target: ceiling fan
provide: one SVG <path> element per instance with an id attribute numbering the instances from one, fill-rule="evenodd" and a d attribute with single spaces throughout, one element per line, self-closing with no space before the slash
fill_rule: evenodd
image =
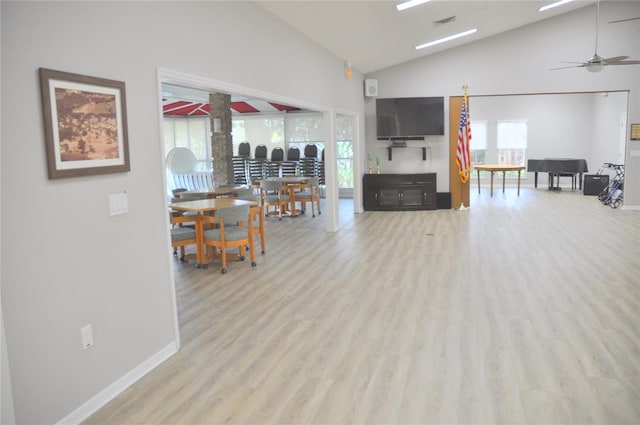
<path id="1" fill-rule="evenodd" d="M 585 62 L 565 62 L 568 63 L 575 63 L 575 65 L 551 69 L 554 70 L 572 68 L 579 67 L 577 68 L 583 67 L 591 72 L 600 72 L 605 66 L 612 65 L 635 65 L 640 64 L 640 60 L 627 60 L 630 56 L 618 56 L 607 58 L 600 57 L 597 53 L 598 33 L 599 11 L 599 0 L 596 0 L 596 27 L 595 48 L 594 55 Z"/>

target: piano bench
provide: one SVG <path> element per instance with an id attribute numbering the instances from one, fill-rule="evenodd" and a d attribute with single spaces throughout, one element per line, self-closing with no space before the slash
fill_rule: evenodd
<path id="1" fill-rule="evenodd" d="M 557 187 L 560 187 L 559 180 L 560 182 L 560 177 L 571 177 L 572 181 L 571 188 L 573 190 L 575 190 L 577 186 L 577 174 L 575 173 L 556 173 L 557 179 Z"/>

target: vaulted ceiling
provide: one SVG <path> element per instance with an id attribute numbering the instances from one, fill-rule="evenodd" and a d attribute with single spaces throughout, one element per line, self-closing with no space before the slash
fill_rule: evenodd
<path id="1" fill-rule="evenodd" d="M 494 1 L 470 0 L 434 0 L 399 13 L 394 6 L 401 1 L 378 0 L 332 1 L 326 0 L 286 1 L 274 0 L 256 0 L 257 4 L 292 28 L 308 37 L 314 42 L 341 58 L 353 68 L 365 75 L 372 72 L 399 64 L 543 20 L 583 7 L 596 4 L 594 0 L 576 0 L 542 12 L 538 10 L 556 0 L 537 1 L 529 0 Z M 163 91 L 165 114 L 195 115 L 208 113 L 208 94 L 197 90 L 165 85 Z M 232 110 L 233 114 L 268 112 L 299 109 L 286 105 L 280 105 L 264 100 L 232 95 Z M 421 50 L 414 49 L 416 45 L 477 27 L 477 33 Z M 601 7 L 606 7 L 607 0 L 601 0 Z"/>
<path id="2" fill-rule="evenodd" d="M 540 8 L 557 0 L 536 1 L 528 0 L 494 1 L 468 0 L 434 0 L 398 13 L 395 6 L 402 1 L 325 1 L 321 0 L 289 1 L 257 0 L 259 5 L 313 41 L 351 64 L 354 69 L 366 74 L 507 31 L 593 4 L 595 0 L 577 0 L 540 12 Z M 475 34 L 421 50 L 415 50 L 416 45 L 465 31 L 478 28 Z"/>

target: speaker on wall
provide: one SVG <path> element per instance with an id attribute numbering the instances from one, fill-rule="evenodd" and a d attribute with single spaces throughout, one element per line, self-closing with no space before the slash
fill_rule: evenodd
<path id="1" fill-rule="evenodd" d="M 376 79 L 365 79 L 364 82 L 364 93 L 366 97 L 374 97 L 378 95 L 378 83 Z"/>

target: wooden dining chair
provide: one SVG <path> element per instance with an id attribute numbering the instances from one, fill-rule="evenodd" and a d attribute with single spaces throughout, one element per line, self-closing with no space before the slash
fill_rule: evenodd
<path id="1" fill-rule="evenodd" d="M 181 262 L 186 262 L 185 246 L 190 245 L 197 245 L 197 239 L 195 230 L 191 227 L 183 227 L 184 223 L 193 223 L 193 217 L 183 216 L 175 216 L 170 213 L 170 217 L 172 226 L 170 230 L 171 234 L 171 245 L 174 250 L 174 255 L 177 256 L 177 249 L 180 248 L 180 256 L 179 258 Z"/>
<path id="2" fill-rule="evenodd" d="M 288 205 L 290 198 L 281 180 L 272 180 L 264 179 L 260 181 L 260 204 L 264 210 L 264 216 L 275 215 L 276 213 L 281 221 L 282 215 Z M 271 213 L 269 211 L 269 206 L 274 206 L 278 209 Z"/>
<path id="3" fill-rule="evenodd" d="M 252 187 L 244 188 L 237 191 L 235 198 L 240 200 L 244 200 L 257 203 L 256 205 L 250 207 L 250 220 L 252 220 L 253 232 L 253 236 L 260 235 L 261 247 L 261 254 L 265 255 L 266 249 L 266 241 L 264 229 L 264 216 L 262 213 L 261 197 L 259 191 L 259 187 L 257 188 L 258 194 L 253 186 Z"/>
<path id="4" fill-rule="evenodd" d="M 253 221 L 250 217 L 250 207 L 248 203 L 243 205 L 239 205 L 217 209 L 214 216 L 202 216 L 203 224 L 214 224 L 218 226 L 204 231 L 203 236 L 203 241 L 206 246 L 209 246 L 219 251 L 221 262 L 221 274 L 227 273 L 227 263 L 228 249 L 238 249 L 238 257 L 242 262 L 244 259 L 247 245 L 249 246 L 251 265 L 253 268 L 257 265 L 255 259 L 255 247 Z"/>
<path id="5" fill-rule="evenodd" d="M 315 213 L 314 202 L 317 206 L 318 214 L 321 214 L 320 201 L 320 196 L 319 181 L 318 177 L 310 177 L 306 183 L 306 187 L 303 191 L 295 193 L 295 202 L 300 202 L 300 207 L 303 212 L 306 212 L 306 203 L 311 203 L 312 213 L 312 217 L 315 217 Z"/>
<path id="6" fill-rule="evenodd" d="M 251 237 L 253 238 L 257 235 L 261 236 L 260 237 L 261 254 L 264 255 L 266 252 L 266 240 L 264 222 L 264 216 L 262 213 L 262 207 L 258 205 L 250 207 L 250 219 L 252 222 L 250 229 L 252 229 L 252 233 Z"/>
<path id="7" fill-rule="evenodd" d="M 203 199 L 203 197 L 199 195 L 193 194 L 184 194 L 185 190 L 181 189 L 179 192 L 175 192 L 174 196 L 176 196 L 171 199 L 171 203 L 175 203 L 192 201 L 196 200 Z M 180 222 L 180 227 L 190 227 L 195 228 L 195 218 L 197 215 L 197 213 L 172 210 L 172 216 L 179 216 L 190 217 L 190 220 Z"/>

